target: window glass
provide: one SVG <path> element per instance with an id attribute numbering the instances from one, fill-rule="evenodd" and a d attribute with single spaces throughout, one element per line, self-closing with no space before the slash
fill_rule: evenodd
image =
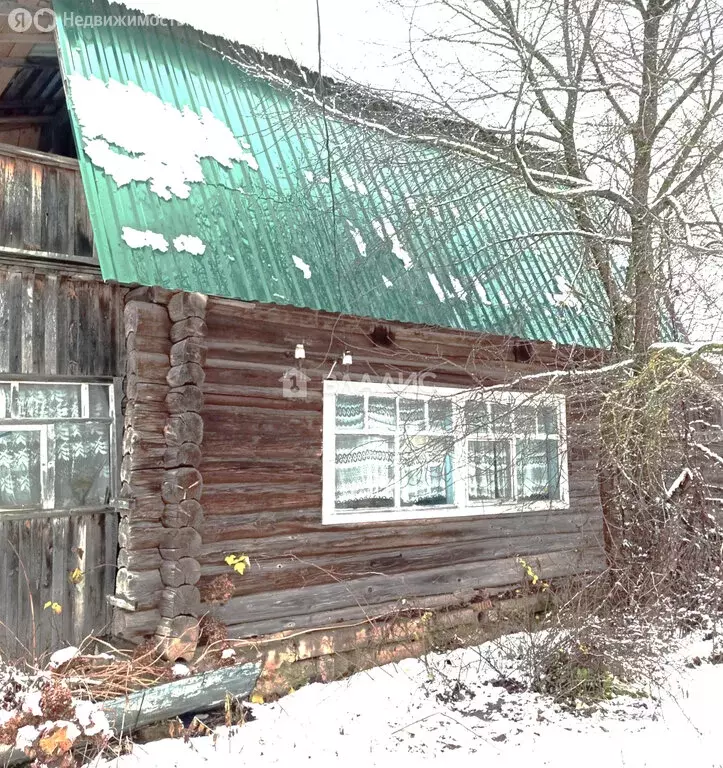
<path id="1" fill-rule="evenodd" d="M 0 419 L 10 418 L 11 414 L 11 388 L 10 384 L 0 384 Z"/>
<path id="2" fill-rule="evenodd" d="M 90 422 L 77 424 L 57 425 L 55 429 L 55 507 L 62 508 L 106 505 L 110 500 L 110 442 L 109 425 Z"/>
<path id="3" fill-rule="evenodd" d="M 512 434 L 512 425 L 513 409 L 509 403 L 492 403 L 490 408 L 491 412 L 491 423 L 492 431 L 497 435 L 506 435 L 508 436 Z"/>
<path id="4" fill-rule="evenodd" d="M 42 506 L 42 498 L 40 460 L 41 440 L 41 430 L 16 430 L 0 428 L 0 508 L 17 508 Z"/>
<path id="5" fill-rule="evenodd" d="M 474 501 L 501 499 L 505 500 L 511 498 L 511 477 L 510 448 L 509 441 L 471 440 L 468 445 L 469 477 L 469 498 Z"/>
<path id="6" fill-rule="evenodd" d="M 96 417 L 106 417 L 110 416 L 110 391 L 108 386 L 91 384 L 89 387 L 89 415 L 91 418 Z"/>
<path id="7" fill-rule="evenodd" d="M 380 431 L 387 432 L 396 428 L 397 419 L 396 408 L 396 398 L 376 397 L 370 396 L 368 402 L 369 430 L 373 432 Z"/>
<path id="8" fill-rule="evenodd" d="M 467 434 L 482 433 L 488 433 L 490 429 L 490 425 L 488 405 L 478 400 L 469 400 L 464 403 L 465 425 Z"/>
<path id="9" fill-rule="evenodd" d="M 77 418 L 81 417 L 81 385 L 31 384 L 20 384 L 18 391 L 18 417 L 36 419 Z"/>
<path id="10" fill-rule="evenodd" d="M 399 409 L 401 424 L 405 432 L 414 433 L 425 431 L 426 427 L 425 410 L 425 401 L 413 399 L 400 398 L 399 403 Z"/>
<path id="11" fill-rule="evenodd" d="M 357 396 L 339 395 L 336 399 L 336 424 L 337 428 L 358 430 L 362 430 L 364 426 L 364 400 L 363 396 Z"/>
<path id="12" fill-rule="evenodd" d="M 428 402 L 430 428 L 432 431 L 443 432 L 451 432 L 453 425 L 453 406 L 451 401 L 447 399 L 433 399 Z"/>
<path id="13" fill-rule="evenodd" d="M 546 500 L 559 500 L 559 461 L 557 441 L 525 439 L 517 441 L 517 472 L 518 498 L 525 501 Z"/>
<path id="14" fill-rule="evenodd" d="M 335 494 L 337 509 L 345 509 L 383 507 L 394 507 L 394 439 L 390 437 L 359 435 L 337 435 L 335 456 L 336 476 Z"/>
<path id="15" fill-rule="evenodd" d="M 412 436 L 402 439 L 400 449 L 400 472 L 401 502 L 402 506 L 428 506 L 452 504 L 454 500 L 453 495 L 453 446 L 451 441 L 425 436 Z"/>

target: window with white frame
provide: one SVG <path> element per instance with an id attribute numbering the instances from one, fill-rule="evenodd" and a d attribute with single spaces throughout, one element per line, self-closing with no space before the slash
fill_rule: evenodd
<path id="1" fill-rule="evenodd" d="M 112 382 L 79 383 L 39 381 L 0 381 L 0 511 L 100 508 L 108 506 L 114 494 L 116 453 L 115 392 Z"/>
<path id="2" fill-rule="evenodd" d="M 560 396 L 505 392 L 486 394 L 441 388 L 328 380 L 325 384 L 323 438 L 324 459 L 323 480 L 323 522 L 332 523 L 467 515 L 568 506 L 564 398 Z"/>

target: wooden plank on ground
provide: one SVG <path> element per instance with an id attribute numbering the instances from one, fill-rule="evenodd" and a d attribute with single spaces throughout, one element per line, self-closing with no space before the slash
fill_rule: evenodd
<path id="1" fill-rule="evenodd" d="M 223 704 L 227 695 L 238 697 L 248 696 L 255 687 L 262 665 L 258 662 L 230 667 L 182 679 L 136 692 L 125 697 L 105 702 L 102 707 L 117 735 L 135 730 L 143 726 L 188 713 L 207 711 Z"/>

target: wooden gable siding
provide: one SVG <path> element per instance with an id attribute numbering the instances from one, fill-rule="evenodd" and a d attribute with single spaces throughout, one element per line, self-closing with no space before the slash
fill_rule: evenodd
<path id="1" fill-rule="evenodd" d="M 0 144 L 0 256 L 15 258 L 28 257 L 87 263 L 98 263 L 94 257 L 92 229 L 78 164 L 76 160 Z"/>
<path id="2" fill-rule="evenodd" d="M 99 277 L 61 272 L 42 273 L 30 268 L 13 267 L 0 265 L 0 373 L 52 376 L 120 376 L 124 375 L 125 355 L 122 316 L 124 287 L 102 282 Z"/>
<path id="3" fill-rule="evenodd" d="M 0 514 L 0 650 L 6 657 L 35 656 L 69 643 L 77 644 L 91 633 L 102 634 L 109 627 L 108 595 L 113 593 L 117 552 L 117 517 L 114 509 L 89 513 L 53 512 Z M 0 265 L 0 375 L 39 377 L 120 377 L 124 374 L 125 358 L 122 322 L 123 287 L 103 283 L 100 278 L 59 272 L 44 274 L 31 269 Z M 43 607 L 50 600 L 63 608 L 59 614 Z M 78 568 L 83 578 L 73 584 L 69 575 Z"/>
<path id="4" fill-rule="evenodd" d="M 378 615 L 415 597 L 450 604 L 479 593 L 520 583 L 522 574 L 517 555 L 539 564 L 545 576 L 560 576 L 602 567 L 602 516 L 594 471 L 596 458 L 587 440 L 594 425 L 584 401 L 568 400 L 570 508 L 565 510 L 379 523 L 322 526 L 322 381 L 346 348 L 353 352 L 352 376 L 427 373 L 435 385 L 471 386 L 471 370 L 480 382 L 491 385 L 569 362 L 569 352 L 557 352 L 549 345 L 516 345 L 503 339 L 453 331 L 343 317 L 307 310 L 265 306 L 210 298 L 202 331 L 205 345 L 202 461 L 202 545 L 193 553 L 201 567 L 200 589 L 220 573 L 233 576 L 236 592 L 226 607 L 211 610 L 238 636 L 260 635 L 298 627 L 312 627 Z M 172 346 L 167 308 L 157 304 L 140 312 L 136 305 L 127 317 L 132 375 L 134 426 L 124 461 L 133 506 L 122 524 L 119 593 L 134 610 L 117 612 L 117 632 L 134 639 L 153 632 L 161 617 L 158 608 L 164 587 L 159 571 L 164 559 L 158 551 L 169 532 L 161 527 L 164 429 L 168 417 L 166 377 Z M 284 399 L 280 378 L 294 363 L 294 347 L 303 341 L 306 349 L 305 372 L 311 376 L 306 400 Z M 230 554 L 248 554 L 253 566 L 242 576 L 235 575 L 223 559 Z M 394 335 L 394 348 L 376 345 L 368 336 L 375 326 L 387 325 Z M 533 361 L 517 363 L 533 351 Z"/>

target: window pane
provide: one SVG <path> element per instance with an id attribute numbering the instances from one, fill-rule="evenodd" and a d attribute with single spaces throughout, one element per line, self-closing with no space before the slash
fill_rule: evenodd
<path id="1" fill-rule="evenodd" d="M 375 507 L 394 507 L 394 439 L 390 437 L 359 435 L 337 435 L 335 456 L 336 466 L 336 509 L 357 509 Z"/>
<path id="2" fill-rule="evenodd" d="M 89 387 L 89 413 L 90 417 L 100 417 L 104 418 L 110 416 L 109 391 L 109 387 L 105 385 L 97 385 L 91 384 Z"/>
<path id="3" fill-rule="evenodd" d="M 464 405 L 466 434 L 483 433 L 488 433 L 490 429 L 490 425 L 488 405 L 480 401 L 467 401 Z"/>
<path id="4" fill-rule="evenodd" d="M 395 431 L 397 419 L 396 414 L 396 399 L 392 398 L 378 397 L 369 397 L 368 403 L 369 429 L 372 431 Z"/>
<path id="5" fill-rule="evenodd" d="M 364 425 L 364 400 L 363 396 L 358 396 L 338 395 L 336 398 L 336 424 L 337 428 L 361 430 Z"/>
<path id="6" fill-rule="evenodd" d="M 18 392 L 18 417 L 35 419 L 52 418 L 77 418 L 81 416 L 80 403 L 80 385 L 64 385 L 36 384 L 28 385 L 20 384 Z"/>
<path id="7" fill-rule="evenodd" d="M 557 441 L 545 440 L 517 440 L 517 469 L 518 499 L 523 500 L 558 500 L 560 496 L 559 479 L 560 470 Z"/>
<path id="8" fill-rule="evenodd" d="M 0 419 L 5 418 L 11 418 L 11 404 L 10 400 L 11 396 L 11 388 L 10 384 L 0 384 Z"/>
<path id="9" fill-rule="evenodd" d="M 0 507 L 16 508 L 42 505 L 41 489 L 40 453 L 41 435 L 40 430 L 16 431 L 0 430 Z"/>
<path id="10" fill-rule="evenodd" d="M 553 406 L 542 406 L 538 412 L 538 416 L 539 432 L 546 434 L 558 434 L 558 409 Z"/>
<path id="11" fill-rule="evenodd" d="M 59 425 L 55 427 L 55 507 L 62 508 L 89 506 L 102 506 L 110 502 L 110 450 L 109 425 L 89 422 L 81 424 Z"/>
<path id="12" fill-rule="evenodd" d="M 400 449 L 401 506 L 428 506 L 454 504 L 453 487 L 453 445 L 451 440 L 419 436 L 413 436 L 403 440 Z"/>
<path id="13" fill-rule="evenodd" d="M 515 410 L 516 426 L 516 432 L 527 435 L 533 435 L 538 433 L 537 418 L 537 409 L 530 406 L 520 406 Z"/>
<path id="14" fill-rule="evenodd" d="M 495 434 L 506 436 L 512 434 L 512 410 L 509 404 L 496 403 L 491 404 L 492 424 L 492 429 Z"/>
<path id="15" fill-rule="evenodd" d="M 481 441 L 471 440 L 468 444 L 469 468 L 469 498 L 473 501 L 511 498 L 510 445 L 508 441 Z"/>
<path id="16" fill-rule="evenodd" d="M 451 400 L 443 400 L 430 400 L 428 405 L 429 411 L 429 415 L 430 429 L 437 431 L 451 432 L 453 425 L 453 409 Z"/>
<path id="17" fill-rule="evenodd" d="M 399 406 L 401 425 L 405 431 L 412 433 L 423 431 L 426 429 L 425 410 L 424 408 L 425 404 L 424 400 L 400 399 Z"/>

